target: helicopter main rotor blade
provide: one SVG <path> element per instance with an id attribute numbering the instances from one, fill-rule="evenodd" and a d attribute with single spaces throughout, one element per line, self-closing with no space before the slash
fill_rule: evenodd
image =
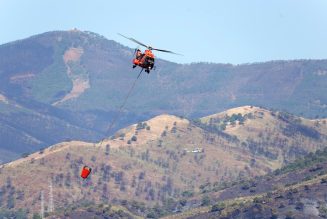
<path id="1" fill-rule="evenodd" d="M 154 50 L 164 52 L 173 54 L 182 56 L 182 54 L 180 54 L 167 50 L 153 48 L 142 43 L 138 41 L 133 38 L 128 37 L 123 35 L 119 33 L 118 33 L 119 35 L 136 43 L 140 45 L 145 47 L 150 50 Z"/>
<path id="2" fill-rule="evenodd" d="M 151 49 L 154 50 L 164 52 L 173 54 L 182 56 L 182 54 L 179 54 L 171 51 L 159 49 L 153 48 Z"/>
<path id="3" fill-rule="evenodd" d="M 127 37 L 119 33 L 118 34 L 125 38 L 130 40 L 138 44 L 147 48 L 150 48 L 148 46 L 138 41 L 133 38 Z"/>

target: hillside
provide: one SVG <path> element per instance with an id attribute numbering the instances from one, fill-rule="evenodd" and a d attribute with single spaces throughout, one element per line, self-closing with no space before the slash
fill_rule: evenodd
<path id="1" fill-rule="evenodd" d="M 257 153 L 247 146 L 249 142 L 242 140 L 242 129 L 254 130 L 257 124 L 265 120 L 274 131 L 273 135 L 279 135 L 287 140 L 287 136 L 281 128 L 286 124 L 282 117 L 278 116 L 269 117 L 274 113 L 281 114 L 277 112 L 272 112 L 261 108 L 244 106 L 240 108 L 230 110 L 218 115 L 223 115 L 233 112 L 245 111 L 253 113 L 252 117 L 244 120 L 244 124 L 237 124 L 239 131 L 231 135 L 228 124 L 225 131 L 214 129 L 209 125 L 165 114 L 120 130 L 112 137 L 96 144 L 78 141 L 63 142 L 13 162 L 3 165 L 0 170 L 1 200 L 1 207 L 7 209 L 20 208 L 29 209 L 31 213 L 38 212 L 40 204 L 40 192 L 44 190 L 44 199 L 48 201 L 48 192 L 49 180 L 53 185 L 53 192 L 56 209 L 61 213 L 70 203 L 77 203 L 83 200 L 98 203 L 111 203 L 133 205 L 138 215 L 145 216 L 160 206 L 168 212 L 188 206 L 193 206 L 191 199 L 201 199 L 205 193 L 224 186 L 231 181 L 246 179 L 266 174 L 297 158 L 296 154 L 292 154 L 287 148 L 291 148 L 292 142 L 286 140 L 282 151 L 277 145 L 277 149 L 271 146 L 266 148 L 264 153 Z M 321 120 L 313 121 L 301 118 L 301 127 L 320 133 L 318 138 L 313 138 L 302 132 L 296 132 L 295 136 L 303 140 L 293 150 L 307 154 L 325 146 L 327 141 L 327 125 Z M 85 164 L 93 168 L 91 177 L 84 181 L 79 177 L 80 171 Z M 252 140 L 258 142 L 260 138 L 256 133 Z M 267 116 L 259 117 L 261 111 L 266 111 Z M 277 157 L 266 156 L 273 153 L 278 153 Z M 299 117 L 291 116 L 296 120 L 299 126 Z M 182 206 L 180 200 L 188 200 Z M 258 148 L 267 146 L 258 144 Z M 295 125 L 289 121 L 288 125 Z M 202 118 L 204 122 L 208 117 Z M 307 143 L 313 147 L 308 148 Z M 315 125 L 318 121 L 319 127 Z"/>
<path id="2" fill-rule="evenodd" d="M 104 136 L 108 136 L 123 127 L 165 113 L 193 118 L 197 118 L 230 108 L 248 104 L 283 110 L 310 118 L 327 116 L 326 104 L 327 60 L 309 60 L 277 61 L 241 65 L 196 63 L 183 65 L 157 59 L 157 69 L 149 75 L 142 75 L 123 112 L 122 116 L 108 134 L 108 125 L 117 114 L 117 110 L 136 76 L 138 71 L 131 68 L 132 49 L 123 46 L 94 33 L 76 30 L 66 31 L 52 31 L 0 46 L 0 104 L 4 105 L 8 100 L 26 109 L 30 113 L 0 113 L 0 139 L 6 139 L 5 134 L 10 129 L 14 138 L 0 142 L 0 149 L 7 150 L 7 144 L 20 145 L 23 150 L 11 147 L 7 153 L 16 155 L 26 152 L 34 151 L 46 146 L 63 141 L 68 138 L 95 142 Z M 39 136 L 29 132 L 27 139 L 19 128 L 24 125 L 24 130 L 33 130 L 34 121 L 39 121 L 38 127 L 45 127 L 50 123 L 53 128 L 42 130 Z M 13 121 L 19 116 L 19 125 L 8 124 L 8 120 Z M 59 131 L 66 127 L 71 136 L 64 135 Z M 34 116 L 40 114 L 49 118 L 45 119 Z M 38 143 L 31 144 L 30 139 L 37 139 Z"/>
<path id="3" fill-rule="evenodd" d="M 327 174 L 326 170 L 327 164 L 327 148 L 322 151 L 318 151 L 294 162 L 270 174 L 247 181 L 233 183 L 229 188 L 223 189 L 219 192 L 210 192 L 211 202 L 208 207 L 196 208 L 186 212 L 179 214 L 168 216 L 165 219 L 180 218 L 236 218 L 327 218 L 326 198 L 327 192 L 326 186 L 327 184 Z"/>
<path id="4" fill-rule="evenodd" d="M 211 129 L 221 131 L 232 136 L 236 136 L 240 140 L 241 146 L 246 148 L 251 151 L 251 153 L 264 156 L 270 159 L 279 160 L 281 165 L 284 164 L 285 160 L 293 160 L 297 157 L 308 153 L 308 151 L 312 151 L 325 146 L 326 136 L 320 134 L 327 132 L 325 119 L 312 120 L 294 116 L 294 115 L 288 113 L 277 111 L 273 111 L 257 107 L 248 106 L 230 109 L 224 112 L 205 117 L 199 120 L 200 124 L 204 124 Z"/>

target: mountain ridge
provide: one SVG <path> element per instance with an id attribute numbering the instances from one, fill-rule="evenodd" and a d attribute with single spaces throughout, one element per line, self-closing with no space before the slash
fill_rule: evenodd
<path id="1" fill-rule="evenodd" d="M 41 136 L 31 135 L 35 138 L 49 139 L 33 147 L 24 139 L 20 138 L 19 130 L 13 131 L 14 138 L 10 144 L 23 146 L 18 148 L 12 147 L 11 152 L 16 154 L 16 158 L 21 154 L 26 152 L 30 153 L 43 147 L 72 138 L 94 142 L 130 124 L 146 120 L 160 114 L 165 113 L 187 117 L 193 119 L 231 108 L 244 105 L 253 105 L 285 111 L 311 118 L 327 116 L 326 82 L 327 60 L 311 60 L 277 61 L 240 65 L 204 63 L 178 64 L 160 59 L 156 60 L 157 70 L 148 75 L 142 75 L 127 103 L 120 118 L 113 128 L 110 133 L 106 133 L 108 126 L 118 114 L 118 109 L 137 75 L 130 65 L 133 53 L 131 49 L 97 34 L 86 31 L 70 30 L 72 31 L 52 31 L 9 43 L 0 46 L 0 93 L 5 96 L 7 101 L 13 101 L 24 108 L 25 114 L 18 112 L 21 117 L 18 126 L 22 126 L 28 129 L 34 129 L 30 124 L 35 120 L 40 121 L 39 127 L 46 127 L 48 122 L 54 126 L 50 129 L 40 130 Z M 17 114 L 5 114 L 0 111 L 0 121 L 16 120 Z M 65 55 L 71 51 L 82 51 L 78 59 L 65 59 Z M 71 136 L 64 135 L 59 131 L 70 125 L 77 126 L 67 130 Z M 49 119 L 35 118 L 37 111 L 47 115 Z M 5 148 L 10 140 L 5 140 L 0 143 L 0 148 Z M 1 126 L 8 126 L 7 121 Z M 3 133 L 0 138 L 6 139 Z M 58 118 L 66 122 L 59 122 Z"/>

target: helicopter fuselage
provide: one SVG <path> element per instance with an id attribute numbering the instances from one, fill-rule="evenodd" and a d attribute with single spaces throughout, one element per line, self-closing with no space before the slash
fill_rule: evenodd
<path id="1" fill-rule="evenodd" d="M 144 69 L 148 73 L 153 69 L 155 60 L 154 55 L 151 50 L 145 50 L 145 52 L 144 53 L 136 54 L 136 56 L 133 60 L 133 67 L 134 69 L 137 65 L 138 66 Z"/>

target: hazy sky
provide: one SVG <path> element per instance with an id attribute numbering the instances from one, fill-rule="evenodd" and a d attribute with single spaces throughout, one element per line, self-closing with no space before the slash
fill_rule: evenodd
<path id="1" fill-rule="evenodd" d="M 82 0 L 0 0 L 0 44 L 28 37 L 32 35 L 54 30 L 66 30 L 76 28 L 95 32 L 135 49 L 135 44 L 117 35 L 117 32 L 133 37 L 146 44 L 150 44 L 154 47 L 171 50 L 185 55 L 181 57 L 168 54 L 156 53 L 157 56 L 174 62 L 182 63 L 197 62 L 201 61 L 234 64 L 285 59 L 322 59 L 327 58 L 327 0 L 203 0 L 199 1 L 185 0 L 167 0 L 161 1 L 151 0 L 131 1 L 117 0 L 113 1 L 103 0 L 94 0 L 90 1 Z"/>

